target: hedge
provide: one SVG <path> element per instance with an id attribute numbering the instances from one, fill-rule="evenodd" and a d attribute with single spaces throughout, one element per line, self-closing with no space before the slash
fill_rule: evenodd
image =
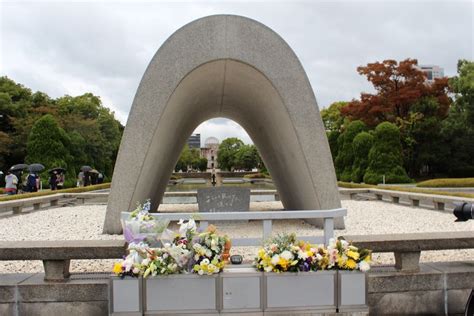
<path id="1" fill-rule="evenodd" d="M 0 197 L 0 202 L 5 201 L 15 200 L 34 197 L 44 196 L 56 194 L 61 193 L 80 193 L 110 188 L 110 183 L 102 183 L 104 184 L 93 185 L 85 187 L 78 187 L 52 191 L 50 190 L 45 190 L 37 192 L 12 195 Z"/>

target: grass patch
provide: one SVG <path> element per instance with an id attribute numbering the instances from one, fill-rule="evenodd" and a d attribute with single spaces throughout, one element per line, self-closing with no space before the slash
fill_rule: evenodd
<path id="1" fill-rule="evenodd" d="M 59 193 L 80 193 L 92 191 L 97 190 L 110 188 L 110 183 L 102 183 L 104 184 L 93 185 L 85 187 L 81 187 L 71 188 L 53 191 L 49 190 L 45 190 L 38 192 L 29 193 L 12 195 L 8 196 L 0 197 L 0 202 L 7 201 L 23 199 L 27 198 L 44 196 L 51 195 Z"/>
<path id="2" fill-rule="evenodd" d="M 392 186 L 389 187 L 385 186 L 378 186 L 377 188 L 385 190 L 389 190 L 406 192 L 419 193 L 434 195 L 453 196 L 467 198 L 474 198 L 474 194 L 472 193 L 468 193 L 450 192 L 418 188 L 411 188 Z"/>
<path id="3" fill-rule="evenodd" d="M 338 180 L 338 185 L 339 187 L 348 188 L 375 188 L 378 186 L 374 185 L 364 184 L 354 183 L 339 181 Z"/>
<path id="4" fill-rule="evenodd" d="M 467 198 L 474 198 L 474 193 L 466 193 L 450 192 L 433 190 L 429 189 L 417 188 L 411 188 L 395 186 L 388 186 L 378 185 L 380 186 L 363 184 L 343 182 L 339 181 L 338 183 L 339 187 L 348 188 L 371 188 L 387 190 L 396 191 L 416 193 L 420 193 L 434 195 L 453 196 Z"/>
<path id="5" fill-rule="evenodd" d="M 425 181 L 418 183 L 417 182 L 417 187 L 434 187 L 432 188 L 441 187 L 474 187 L 474 178 L 441 178 L 439 179 L 434 179 Z"/>

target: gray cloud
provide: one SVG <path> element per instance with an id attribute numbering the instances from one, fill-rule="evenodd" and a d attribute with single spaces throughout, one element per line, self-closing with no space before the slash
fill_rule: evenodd
<path id="1" fill-rule="evenodd" d="M 354 1 L 218 2 L 87 2 L 21 2 L 1 2 L 0 59 L 1 73 L 35 90 L 41 90 L 55 97 L 65 94 L 75 95 L 90 91 L 101 96 L 104 104 L 114 110 L 121 121 L 125 123 L 137 86 L 148 63 L 161 44 L 178 28 L 191 21 L 207 15 L 225 13 L 244 15 L 264 23 L 283 37 L 299 57 L 311 82 L 320 107 L 326 107 L 334 101 L 357 99 L 361 91 L 371 91 L 371 87 L 365 79 L 357 74 L 356 67 L 375 61 L 394 59 L 417 58 L 420 63 L 441 65 L 447 75 L 455 75 L 458 58 L 473 59 L 473 5 L 471 1 L 377 1 Z M 221 140 L 225 134 L 217 125 L 234 129 L 227 120 L 218 119 L 199 127 L 202 133 L 208 135 L 214 131 Z M 241 136 L 242 131 L 234 131 Z"/>

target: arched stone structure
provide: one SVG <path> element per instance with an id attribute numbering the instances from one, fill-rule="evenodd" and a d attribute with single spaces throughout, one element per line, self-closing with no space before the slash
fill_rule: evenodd
<path id="1" fill-rule="evenodd" d="M 286 209 L 325 209 L 341 207 L 333 164 L 324 128 L 314 94 L 303 68 L 296 55 L 281 37 L 267 27 L 251 19 L 229 15 L 218 15 L 207 17 L 191 22 L 174 33 L 161 47 L 151 61 L 138 88 L 122 140 L 115 167 L 104 227 L 104 233 L 121 233 L 120 212 L 134 209 L 136 202 L 151 198 L 153 208 L 157 208 L 181 150 L 190 134 L 201 122 L 214 117 L 227 117 L 239 123 L 248 133 L 259 150 L 271 174 Z M 342 228 L 344 224 L 341 218 L 336 221 L 336 226 Z"/>

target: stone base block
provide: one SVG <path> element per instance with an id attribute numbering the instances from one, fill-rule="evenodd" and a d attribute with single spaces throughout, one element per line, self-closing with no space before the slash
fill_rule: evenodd
<path id="1" fill-rule="evenodd" d="M 19 315 L 51 316 L 52 315 L 83 316 L 83 315 L 94 316 L 102 316 L 108 314 L 108 301 L 102 301 L 82 302 L 76 301 L 78 302 L 48 302 L 26 303 L 19 303 Z"/>
<path id="2" fill-rule="evenodd" d="M 420 256 L 421 252 L 419 251 L 416 251 L 412 252 L 406 252 L 398 253 L 400 252 L 395 252 L 395 265 L 396 269 L 405 272 L 416 272 L 420 270 L 419 265 Z"/>
<path id="3" fill-rule="evenodd" d="M 460 289 L 456 290 L 448 290 L 448 312 L 450 315 L 453 314 L 459 314 L 464 315 L 466 305 L 468 301 L 470 294 L 472 290 L 470 289 Z"/>
<path id="4" fill-rule="evenodd" d="M 0 315 L 11 316 L 17 315 L 16 314 L 16 304 L 14 303 L 0 303 Z"/>
<path id="5" fill-rule="evenodd" d="M 373 293 L 369 294 L 368 298 L 371 314 L 376 315 L 418 315 L 445 315 L 443 300 L 444 300 L 444 291 L 440 290 L 436 290 L 434 291 L 415 291 L 403 292 L 381 293 Z"/>

